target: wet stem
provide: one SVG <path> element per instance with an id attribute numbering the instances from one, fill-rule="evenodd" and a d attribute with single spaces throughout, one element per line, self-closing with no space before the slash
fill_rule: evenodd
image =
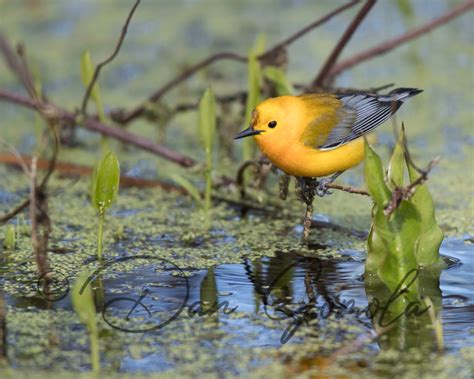
<path id="1" fill-rule="evenodd" d="M 211 205 L 211 201 L 212 181 L 211 171 L 212 167 L 212 156 L 211 151 L 210 149 L 206 149 L 206 164 L 205 177 L 206 181 L 205 192 L 204 207 L 206 214 L 206 218 L 208 217 L 208 213 L 210 209 Z"/>
<path id="2" fill-rule="evenodd" d="M 97 329 L 95 326 L 90 332 L 90 343 L 91 361 L 92 371 L 95 372 L 99 372 L 100 370 L 100 361 L 99 342 Z"/>
<path id="3" fill-rule="evenodd" d="M 99 261 L 102 261 L 102 249 L 103 229 L 103 225 L 105 217 L 105 211 L 102 207 L 99 211 L 98 230 L 97 251 L 97 257 Z"/>

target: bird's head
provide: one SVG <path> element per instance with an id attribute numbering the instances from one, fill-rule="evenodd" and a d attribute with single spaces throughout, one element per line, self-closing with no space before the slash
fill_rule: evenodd
<path id="1" fill-rule="evenodd" d="M 238 139 L 246 137 L 253 136 L 259 145 L 268 145 L 279 146 L 288 143 L 289 132 L 294 118 L 294 101 L 295 97 L 289 96 L 280 96 L 282 97 L 271 98 L 260 103 L 255 109 L 252 114 L 251 126 L 237 134 L 233 139 Z"/>

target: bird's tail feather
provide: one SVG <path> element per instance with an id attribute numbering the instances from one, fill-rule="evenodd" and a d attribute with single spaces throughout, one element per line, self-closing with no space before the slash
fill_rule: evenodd
<path id="1" fill-rule="evenodd" d="M 410 97 L 414 96 L 422 92 L 423 92 L 423 90 L 414 88 L 398 88 L 393 90 L 386 95 L 379 97 L 379 101 L 403 101 Z"/>

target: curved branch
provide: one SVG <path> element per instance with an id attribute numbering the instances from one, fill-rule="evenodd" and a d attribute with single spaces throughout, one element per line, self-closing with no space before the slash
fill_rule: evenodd
<path id="1" fill-rule="evenodd" d="M 247 62 L 247 58 L 238 54 L 231 52 L 221 52 L 208 57 L 187 69 L 179 75 L 168 82 L 152 94 L 147 100 L 147 102 L 155 102 L 161 98 L 166 93 L 174 87 L 187 79 L 203 68 L 204 68 L 215 62 L 223 60 L 231 60 L 243 62 Z M 111 116 L 117 122 L 121 124 L 125 124 L 136 118 L 141 116 L 145 112 L 146 106 L 143 104 L 124 114 L 120 112 L 113 112 Z"/>
<path id="2" fill-rule="evenodd" d="M 427 23 L 419 27 L 415 28 L 400 36 L 383 42 L 371 48 L 356 54 L 337 64 L 331 69 L 327 77 L 328 80 L 338 75 L 342 72 L 376 56 L 381 55 L 394 49 L 399 46 L 424 34 L 436 28 L 465 13 L 474 7 L 474 0 L 469 0 L 456 7 L 450 11 L 439 17 L 434 19 Z"/>
<path id="3" fill-rule="evenodd" d="M 322 86 L 329 72 L 338 58 L 342 51 L 349 41 L 356 30 L 375 4 L 377 0 L 367 0 L 365 4 L 357 14 L 349 25 L 341 38 L 329 56 L 321 69 L 319 73 L 312 83 L 312 87 L 317 87 Z"/>
<path id="4" fill-rule="evenodd" d="M 270 56 L 275 53 L 279 50 L 285 48 L 292 43 L 314 29 L 328 21 L 333 17 L 342 12 L 350 8 L 360 2 L 360 0 L 354 0 L 338 8 L 319 19 L 306 26 L 295 33 L 286 39 L 282 41 L 270 49 L 259 56 L 258 59 L 262 60 Z"/>
<path id="5" fill-rule="evenodd" d="M 117 55 L 121 47 L 126 35 L 128 28 L 130 22 L 133 15 L 141 0 L 136 0 L 126 19 L 125 23 L 122 28 L 121 34 L 114 50 L 112 54 L 107 58 L 96 66 L 92 79 L 87 88 L 82 102 L 81 111 L 82 114 L 86 114 L 88 100 L 89 100 L 92 90 L 99 76 L 100 72 L 102 68 L 113 60 Z"/>
<path id="6" fill-rule="evenodd" d="M 189 167 L 194 166 L 197 162 L 191 158 L 162 145 L 157 144 L 144 137 L 139 136 L 120 128 L 108 126 L 91 117 L 87 117 L 81 125 L 88 130 L 94 131 L 132 145 L 155 154 L 184 167 Z M 14 93 L 0 89 L 0 99 L 32 109 L 37 110 L 45 117 L 56 117 L 60 123 L 72 124 L 76 124 L 76 115 L 73 113 L 49 103 L 39 103 Z"/>

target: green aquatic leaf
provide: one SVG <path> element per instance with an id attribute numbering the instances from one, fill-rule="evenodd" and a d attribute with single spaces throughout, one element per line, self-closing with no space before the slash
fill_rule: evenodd
<path id="1" fill-rule="evenodd" d="M 210 87 L 208 88 L 201 99 L 199 106 L 199 129 L 200 139 L 205 151 L 206 158 L 205 185 L 204 208 L 207 214 L 211 206 L 212 178 L 212 147 L 215 139 L 216 125 L 216 104 L 215 97 Z"/>
<path id="2" fill-rule="evenodd" d="M 375 151 L 365 139 L 365 166 L 364 168 L 366 185 L 371 196 L 374 201 L 378 206 L 383 207 L 389 201 L 391 193 L 384 180 L 384 173 L 381 160 Z"/>
<path id="3" fill-rule="evenodd" d="M 187 179 L 184 177 L 178 174 L 171 174 L 171 179 L 177 184 L 185 189 L 191 197 L 195 200 L 197 204 L 202 205 L 202 199 L 198 188 Z"/>
<path id="4" fill-rule="evenodd" d="M 388 167 L 387 174 L 387 178 L 388 184 L 391 189 L 399 188 L 403 186 L 403 181 L 405 166 L 404 141 L 404 128 L 402 128 L 399 134 L 399 137 L 392 154 Z"/>
<path id="5" fill-rule="evenodd" d="M 87 88 L 93 79 L 95 68 L 93 64 L 90 52 L 87 50 L 82 53 L 81 59 L 81 76 L 82 82 L 85 88 Z M 96 82 L 93 87 L 90 95 L 93 100 L 95 104 L 98 115 L 101 122 L 105 122 L 106 120 L 104 109 L 101 97 L 100 92 L 99 84 Z"/>
<path id="6" fill-rule="evenodd" d="M 368 239 L 368 256 L 366 270 L 367 275 L 378 275 L 390 290 L 394 289 L 407 272 L 417 267 L 415 255 L 415 247 L 420 231 L 420 217 L 414 205 L 407 201 L 403 200 L 390 216 L 385 214 L 384 210 L 391 197 L 391 192 L 385 182 L 382 163 L 375 150 L 365 141 L 365 178 L 367 187 L 374 202 L 374 207 L 372 211 L 372 224 Z M 399 167 L 400 159 L 403 159 L 403 152 L 396 147 L 391 161 L 392 167 L 390 173 L 392 177 L 387 179 L 400 183 L 401 178 Z"/>
<path id="7" fill-rule="evenodd" d="M 294 93 L 294 89 L 291 83 L 287 79 L 284 71 L 276 67 L 272 66 L 268 66 L 263 69 L 263 73 L 264 77 L 271 81 L 274 85 L 278 96 L 290 95 Z"/>
<path id="8" fill-rule="evenodd" d="M 104 157 L 99 164 L 95 178 L 92 198 L 94 207 L 100 212 L 101 212 L 110 207 L 118 192 L 120 177 L 120 169 L 118 160 L 115 154 L 110 150 Z"/>
<path id="9" fill-rule="evenodd" d="M 416 186 L 415 192 L 409 201 L 416 207 L 420 215 L 421 221 L 421 228 L 419 237 L 416 248 L 416 255 L 419 266 L 434 267 L 443 265 L 443 261 L 439 255 L 439 248 L 444 238 L 444 234 L 438 224 L 436 220 L 434 202 L 425 183 Z M 407 162 L 409 177 L 411 182 L 415 181 L 420 175 L 412 165 Z"/>
<path id="10" fill-rule="evenodd" d="M 257 37 L 250 51 L 253 55 L 258 56 L 264 53 L 265 48 L 266 44 L 266 36 L 262 33 L 260 33 Z"/>
<path id="11" fill-rule="evenodd" d="M 384 241 L 387 250 L 385 258 L 378 272 L 383 282 L 387 284 L 388 288 L 393 291 L 397 285 L 410 270 L 417 268 L 417 263 L 415 255 L 415 247 L 420 231 L 420 217 L 415 207 L 407 201 L 402 201 L 396 210 L 390 216 L 386 216 L 381 209 L 377 213 L 374 222 L 374 232 L 380 236 Z"/>
<path id="12" fill-rule="evenodd" d="M 7 226 L 6 224 L 5 234 L 3 244 L 4 249 L 7 250 L 14 250 L 16 246 L 16 229 L 14 225 L 10 224 L 8 224 Z"/>
<path id="13" fill-rule="evenodd" d="M 198 126 L 200 138 L 202 145 L 206 152 L 206 155 L 210 155 L 215 138 L 216 126 L 216 104 L 215 97 L 211 88 L 208 88 L 204 93 L 200 101 L 199 106 L 199 119 Z"/>

